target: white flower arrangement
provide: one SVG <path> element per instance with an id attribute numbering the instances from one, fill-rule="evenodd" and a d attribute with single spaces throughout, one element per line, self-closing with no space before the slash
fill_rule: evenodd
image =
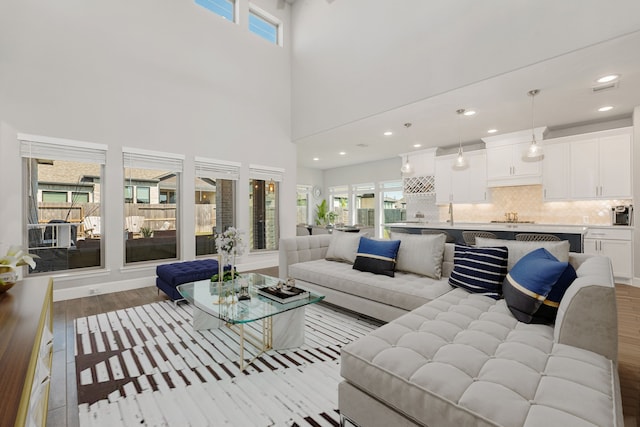
<path id="1" fill-rule="evenodd" d="M 242 238 L 242 234 L 238 229 L 231 227 L 222 233 L 216 235 L 215 242 L 218 253 L 222 255 L 224 264 L 228 264 L 229 262 L 234 261 L 236 256 L 241 256 L 244 252 L 244 244 Z"/>

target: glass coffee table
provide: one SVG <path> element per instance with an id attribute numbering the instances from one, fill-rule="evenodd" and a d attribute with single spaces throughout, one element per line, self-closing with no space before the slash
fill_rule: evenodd
<path id="1" fill-rule="evenodd" d="M 278 350 L 302 346 L 304 342 L 304 326 L 305 306 L 322 301 L 324 296 L 310 291 L 304 298 L 289 302 L 281 303 L 258 294 L 258 288 L 275 286 L 280 282 L 278 278 L 256 273 L 243 273 L 232 282 L 217 283 L 205 280 L 178 285 L 176 288 L 185 299 L 195 307 L 193 325 L 195 330 L 218 328 L 225 325 L 238 333 L 240 338 L 240 371 L 245 369 L 244 353 L 246 340 L 258 349 L 258 354 L 251 359 L 248 364 L 265 352 L 273 349 Z M 245 330 L 244 324 L 262 320 L 262 337 Z M 249 299 L 239 299 L 237 295 L 248 295 Z"/>

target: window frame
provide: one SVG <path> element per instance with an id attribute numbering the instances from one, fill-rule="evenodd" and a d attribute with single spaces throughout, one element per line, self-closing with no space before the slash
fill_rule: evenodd
<path id="1" fill-rule="evenodd" d="M 256 35 L 271 44 L 282 47 L 284 45 L 283 38 L 283 23 L 277 18 L 263 9 L 250 2 L 249 7 L 247 27 L 251 33 Z M 275 27 L 275 34 L 276 40 L 274 41 L 266 37 L 259 32 L 254 31 L 252 28 L 251 21 L 252 16 L 269 25 Z"/>
<path id="2" fill-rule="evenodd" d="M 274 243 L 274 247 L 270 248 L 254 248 L 253 227 L 255 217 L 251 215 L 249 219 L 248 250 L 249 253 L 257 253 L 275 251 L 279 250 L 280 228 L 280 203 L 281 197 L 280 193 L 281 183 L 284 179 L 285 170 L 281 168 L 251 164 L 249 166 L 249 204 L 251 210 L 254 202 L 251 198 L 254 193 L 254 181 L 260 181 L 264 182 L 265 193 L 270 182 L 274 181 L 274 192 L 275 210 L 273 226 L 275 230 Z M 251 211 L 254 215 L 256 211 Z"/>
<path id="3" fill-rule="evenodd" d="M 53 246 L 38 246 L 30 247 L 32 231 L 40 227 L 40 220 L 35 228 L 29 221 L 31 217 L 30 211 L 35 203 L 35 208 L 39 208 L 37 200 L 43 196 L 37 194 L 42 190 L 33 188 L 32 179 L 34 178 L 33 163 L 54 166 L 56 161 L 94 165 L 98 168 L 98 176 L 92 173 L 92 183 L 100 185 L 105 182 L 106 172 L 107 145 L 88 142 L 19 133 L 16 137 L 20 143 L 20 152 L 22 160 L 22 175 L 27 193 L 22 199 L 22 211 L 24 215 L 24 221 L 22 226 L 24 247 L 31 253 L 37 255 L 39 250 L 47 250 L 47 247 L 54 250 L 68 250 L 73 247 L 77 246 L 79 234 L 87 216 L 98 217 L 104 221 L 106 209 L 106 201 L 103 197 L 99 198 L 98 216 L 94 207 L 90 213 L 85 212 L 79 207 L 81 214 L 80 222 L 73 226 L 73 221 L 65 219 L 61 222 L 71 222 L 69 239 L 64 234 L 53 238 L 60 239 L 55 242 L 51 242 Z M 98 264 L 67 268 L 39 270 L 37 261 L 35 272 L 29 267 L 26 274 L 35 276 L 56 273 L 72 274 L 89 269 L 105 269 L 105 239 L 101 237 L 97 250 Z M 73 209 L 73 190 L 67 190 L 67 203 L 72 203 L 69 212 Z M 51 225 L 49 233 L 56 234 L 60 232 L 60 227 Z M 89 197 L 86 203 L 95 204 L 95 195 Z M 46 227 L 44 231 L 45 240 L 48 231 Z M 82 180 L 77 180 L 76 186 Z M 36 172 L 35 178 L 39 179 Z"/>
<path id="4" fill-rule="evenodd" d="M 237 209 L 238 183 L 240 176 L 240 163 L 201 157 L 195 157 L 194 162 L 194 167 L 195 171 L 194 180 L 212 179 L 216 180 L 217 187 L 217 180 L 232 181 L 231 211 L 232 219 L 231 224 L 222 223 L 218 225 L 218 207 L 216 202 L 216 226 L 215 233 L 212 233 L 212 238 L 215 234 L 222 233 L 228 227 L 237 227 Z M 199 242 L 197 228 L 194 232 L 194 240 L 196 256 L 209 256 L 217 253 L 214 242 Z M 194 197 L 194 214 L 196 214 L 196 207 L 198 198 Z M 213 252 L 206 252 L 210 246 L 214 245 Z M 194 181 L 194 191 L 198 194 L 198 188 Z M 199 246 L 205 253 L 198 254 Z M 198 225 L 194 219 L 196 228 Z"/>
<path id="5" fill-rule="evenodd" d="M 238 0 L 221 0 L 221 1 L 231 4 L 231 19 L 227 16 L 219 12 L 216 7 L 219 6 L 215 3 L 220 0 L 194 0 L 194 3 L 215 14 L 220 17 L 226 21 L 234 23 L 238 23 Z"/>
<path id="6" fill-rule="evenodd" d="M 182 231 L 180 227 L 181 222 L 180 217 L 182 212 L 181 205 L 180 182 L 183 176 L 185 155 L 180 154 L 154 151 L 128 147 L 122 147 L 122 160 L 123 180 L 122 184 L 123 193 L 121 201 L 121 205 L 123 216 L 123 230 L 125 230 L 123 243 L 123 265 L 127 267 L 139 265 L 143 263 L 157 263 L 181 258 L 180 235 Z M 127 176 L 127 169 L 144 169 L 163 172 L 163 176 L 175 175 L 176 200 L 175 207 L 175 233 L 171 236 L 166 236 L 165 239 L 175 238 L 175 257 L 157 257 L 150 255 L 143 259 L 136 259 L 141 252 L 140 250 L 134 251 L 135 245 L 128 242 L 132 230 L 128 229 L 127 223 L 129 222 L 142 230 L 138 215 L 127 215 L 127 205 L 125 201 L 126 187 L 133 185 L 133 181 L 142 181 L 142 178 Z M 159 195 L 159 184 L 156 192 L 152 187 L 150 191 L 150 203 L 161 205 L 157 199 Z M 153 230 L 168 230 L 163 226 L 158 227 L 149 227 Z M 136 192 L 134 187 L 134 205 L 138 205 Z M 156 247 L 154 242 L 150 247 Z M 164 252 L 169 252 L 166 247 Z M 127 252 L 129 247 L 131 253 Z M 127 262 L 128 258 L 133 259 Z"/>

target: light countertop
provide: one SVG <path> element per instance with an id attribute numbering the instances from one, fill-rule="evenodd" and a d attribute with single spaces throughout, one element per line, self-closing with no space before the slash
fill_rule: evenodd
<path id="1" fill-rule="evenodd" d="M 427 229 L 453 229 L 476 230 L 486 230 L 509 231 L 561 233 L 584 234 L 590 228 L 602 228 L 606 227 L 617 228 L 624 228 L 628 229 L 632 227 L 596 225 L 591 226 L 587 225 L 540 224 L 532 223 L 487 223 L 465 222 L 456 222 L 452 225 L 447 222 L 398 222 L 385 224 L 386 227 L 414 228 Z"/>

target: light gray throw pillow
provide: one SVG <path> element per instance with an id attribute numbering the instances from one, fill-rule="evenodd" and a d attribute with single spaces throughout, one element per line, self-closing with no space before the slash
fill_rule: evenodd
<path id="1" fill-rule="evenodd" d="M 508 263 L 507 267 L 509 271 L 523 256 L 539 248 L 545 248 L 561 262 L 568 262 L 569 258 L 569 251 L 570 245 L 568 240 L 551 242 L 545 241 L 521 241 L 497 239 L 476 237 L 476 247 L 498 247 L 502 246 L 508 248 Z"/>
<path id="2" fill-rule="evenodd" d="M 401 240 L 396 261 L 396 270 L 417 274 L 437 279 L 442 278 L 442 266 L 446 236 L 443 234 L 434 234 L 422 235 L 392 232 L 390 240 Z"/>
<path id="3" fill-rule="evenodd" d="M 331 240 L 326 254 L 325 259 L 335 261 L 347 262 L 351 264 L 355 262 L 357 250 L 358 250 L 361 236 L 369 237 L 369 232 L 362 233 L 342 232 L 333 230 Z"/>

